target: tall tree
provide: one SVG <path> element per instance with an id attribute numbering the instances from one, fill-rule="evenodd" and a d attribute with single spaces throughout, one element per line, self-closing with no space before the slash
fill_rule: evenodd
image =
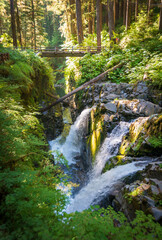
<path id="1" fill-rule="evenodd" d="M 119 19 L 119 0 L 116 0 L 116 13 L 115 17 L 116 19 L 114 20 L 118 21 Z"/>
<path id="2" fill-rule="evenodd" d="M 137 20 L 138 12 L 138 0 L 135 0 L 135 20 Z"/>
<path id="3" fill-rule="evenodd" d="M 77 31 L 78 39 L 78 43 L 81 44 L 84 38 L 83 35 L 83 30 L 82 19 L 81 4 L 81 0 L 76 0 L 76 10 L 77 24 Z"/>
<path id="4" fill-rule="evenodd" d="M 101 48 L 101 17 L 100 13 L 101 15 L 101 9 L 100 11 L 101 5 L 101 0 L 96 0 L 96 17 L 97 23 L 96 21 L 97 36 L 97 48 L 99 52 Z"/>
<path id="5" fill-rule="evenodd" d="M 114 14 L 114 25 L 115 27 L 116 17 L 116 0 L 114 0 L 114 10 L 113 8 Z"/>
<path id="6" fill-rule="evenodd" d="M 76 36 L 76 28 L 75 24 L 76 20 L 76 16 L 74 10 L 75 0 L 70 0 L 70 17 L 71 31 L 72 36 Z"/>
<path id="7" fill-rule="evenodd" d="M 159 26 L 159 31 L 162 31 L 162 7 L 160 7 L 160 13 Z M 161 0 L 161 4 L 162 2 L 162 0 Z"/>
<path id="8" fill-rule="evenodd" d="M 33 28 L 32 37 L 32 48 L 33 46 L 36 50 L 36 30 L 35 15 L 35 11 L 34 4 L 33 0 L 31 0 L 32 8 L 32 30 Z"/>
<path id="9" fill-rule="evenodd" d="M 151 6 L 151 0 L 148 0 L 148 18 L 149 18 Z"/>
<path id="10" fill-rule="evenodd" d="M 115 31 L 114 18 L 114 8 L 113 10 L 114 1 L 112 0 L 107 0 L 108 10 L 108 18 L 109 32 L 109 36 L 111 41 L 113 36 L 113 31 Z"/>
<path id="11" fill-rule="evenodd" d="M 17 47 L 17 42 L 16 27 L 15 19 L 14 4 L 14 0 L 10 0 L 10 5 L 11 19 L 11 27 L 12 31 L 13 45 L 15 47 Z"/>
<path id="12" fill-rule="evenodd" d="M 91 0 L 88 4 L 88 30 L 89 34 L 92 34 L 92 13 L 91 15 L 92 9 L 92 5 Z"/>
<path id="13" fill-rule="evenodd" d="M 127 31 L 130 25 L 131 15 L 131 0 L 127 0 L 126 11 L 126 29 Z"/>
<path id="14" fill-rule="evenodd" d="M 126 8 L 127 4 L 126 1 L 128 0 L 123 0 L 123 25 L 126 25 Z"/>
<path id="15" fill-rule="evenodd" d="M 19 43 L 21 46 L 22 48 L 22 41 L 21 26 L 20 21 L 19 8 L 17 2 L 17 0 L 15 0 L 16 10 L 16 16 L 17 30 L 18 37 Z"/>

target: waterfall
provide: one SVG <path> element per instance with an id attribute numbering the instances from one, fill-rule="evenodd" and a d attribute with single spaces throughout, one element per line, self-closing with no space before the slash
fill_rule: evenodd
<path id="1" fill-rule="evenodd" d="M 90 108 L 83 110 L 81 114 L 78 117 L 75 122 L 71 127 L 69 134 L 67 137 L 65 142 L 63 143 L 62 139 L 64 134 L 64 132 L 55 140 L 49 142 L 50 146 L 52 151 L 57 151 L 57 150 L 62 153 L 68 162 L 69 165 L 75 163 L 75 158 L 81 155 L 82 143 L 83 142 L 82 140 L 83 138 L 86 134 L 88 127 L 88 120 L 89 114 L 91 110 Z M 55 152 L 53 154 L 55 157 Z"/>
<path id="2" fill-rule="evenodd" d="M 142 170 L 146 165 L 146 162 L 133 162 L 128 164 L 119 166 L 112 169 L 101 175 L 96 178 L 91 179 L 91 181 L 83 188 L 81 190 L 75 197 L 71 202 L 69 206 L 67 207 L 66 212 L 69 213 L 77 211 L 80 212 L 90 207 L 90 205 L 94 205 L 95 203 L 95 199 L 100 199 L 106 195 L 111 191 L 114 184 L 124 177 L 125 177 L 138 171 L 138 170 Z"/>
<path id="3" fill-rule="evenodd" d="M 147 161 L 135 162 L 129 163 L 124 165 L 118 166 L 110 170 L 103 174 L 101 174 L 106 162 L 113 156 L 117 154 L 122 138 L 129 130 L 130 123 L 124 122 L 120 122 L 112 131 L 110 135 L 106 137 L 96 156 L 95 163 L 92 170 L 89 174 L 89 181 L 85 187 L 85 183 L 80 191 L 73 197 L 75 198 L 70 197 L 70 203 L 67 207 L 65 211 L 69 213 L 77 211 L 82 211 L 95 204 L 96 200 L 100 200 L 109 194 L 113 189 L 113 188 L 119 181 L 122 182 L 122 179 L 142 169 L 147 165 Z M 76 164 L 77 157 L 80 157 L 82 162 L 83 156 L 83 140 L 88 132 L 88 125 L 89 117 L 91 109 L 85 109 L 76 120 L 74 124 L 72 125 L 68 136 L 62 141 L 63 136 L 64 132 L 57 139 L 50 142 L 51 150 L 58 150 L 64 155 L 68 162 L 71 166 L 70 170 L 76 167 L 70 164 Z M 81 173 L 83 174 L 81 169 Z"/>
<path id="4" fill-rule="evenodd" d="M 126 122 L 120 122 L 112 131 L 109 137 L 105 138 L 105 139 L 99 151 L 96 156 L 95 165 L 92 171 L 91 178 L 96 177 L 100 175 L 104 167 L 106 162 L 112 157 L 116 155 L 117 155 L 119 146 L 122 140 L 122 138 L 129 130 L 130 123 Z"/>

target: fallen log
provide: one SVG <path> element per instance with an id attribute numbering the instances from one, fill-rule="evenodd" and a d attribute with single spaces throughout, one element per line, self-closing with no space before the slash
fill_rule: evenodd
<path id="1" fill-rule="evenodd" d="M 99 75 L 91 80 L 82 85 L 69 93 L 62 97 L 57 100 L 50 105 L 41 109 L 40 108 L 40 112 L 43 112 L 48 110 L 52 107 L 56 105 L 61 102 L 62 102 L 67 98 L 74 94 L 90 85 L 95 83 L 100 80 L 109 72 L 116 70 L 117 68 L 121 68 L 124 64 L 125 63 L 121 63 L 115 66 L 110 69 L 109 69 L 103 73 Z"/>

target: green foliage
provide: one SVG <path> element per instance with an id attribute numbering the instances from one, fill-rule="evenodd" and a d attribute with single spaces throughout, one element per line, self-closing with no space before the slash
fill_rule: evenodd
<path id="1" fill-rule="evenodd" d="M 112 239 L 117 240 L 124 239 L 129 240 L 134 239 L 138 240 L 145 239 L 160 239 L 162 232 L 161 228 L 159 224 L 154 223 L 152 216 L 147 216 L 141 211 L 137 212 L 137 217 L 130 223 L 128 223 L 126 217 L 121 213 L 116 213 L 112 208 L 104 209 L 98 209 L 96 205 L 96 207 L 88 210 L 86 210 L 81 213 L 76 212 L 75 214 L 71 214 L 71 217 L 65 214 L 65 222 L 68 227 L 66 230 L 66 239 L 77 239 L 75 240 L 84 239 L 96 240 L 99 239 Z M 60 234 L 59 238 L 64 240 L 65 236 L 61 235 Z"/>
<path id="2" fill-rule="evenodd" d="M 77 85 L 77 86 L 81 85 L 86 82 L 92 79 L 100 74 L 104 71 L 103 69 L 107 61 L 105 54 L 96 54 L 92 57 L 90 54 L 86 54 L 80 61 L 79 64 L 81 68 L 82 74 L 80 79 L 78 80 Z"/>
<path id="3" fill-rule="evenodd" d="M 15 239 L 52 239 L 58 227 L 62 222 L 58 220 L 58 212 L 61 212 L 66 202 L 66 198 L 61 191 L 57 189 L 57 185 L 61 182 L 66 182 L 66 178 L 62 173 L 59 167 L 55 164 L 51 155 L 48 151 L 48 146 L 44 138 L 44 130 L 37 117 L 38 112 L 28 111 L 34 107 L 28 104 L 41 98 L 32 92 L 28 96 L 28 103 L 25 107 L 21 104 L 26 100 L 22 89 L 26 84 L 28 88 L 35 86 L 37 92 L 41 83 L 38 81 L 45 81 L 45 86 L 50 86 L 52 78 L 47 63 L 32 53 L 6 50 L 10 52 L 10 60 L 0 66 L 1 79 L 0 84 L 0 148 L 0 193 L 1 197 L 0 202 L 1 206 L 0 211 L 0 239 L 4 240 Z"/>
<path id="4" fill-rule="evenodd" d="M 26 105 L 30 103 L 34 104 L 35 103 L 43 98 L 44 91 L 45 89 L 50 91 L 53 87 L 53 74 L 52 69 L 47 62 L 43 59 L 37 56 L 31 51 L 25 51 L 21 52 L 17 50 L 12 50 L 1 47 L 0 50 L 3 53 L 7 52 L 10 56 L 10 60 L 9 60 L 0 66 L 0 73 L 1 79 L 0 84 L 1 90 L 3 90 L 6 95 L 6 91 L 10 93 L 11 88 L 15 87 L 21 95 L 22 99 Z"/>
<path id="5" fill-rule="evenodd" d="M 158 148 L 156 147 L 162 148 L 162 137 L 160 136 L 157 137 L 153 136 L 148 139 L 148 140 L 151 145 L 155 148 Z"/>

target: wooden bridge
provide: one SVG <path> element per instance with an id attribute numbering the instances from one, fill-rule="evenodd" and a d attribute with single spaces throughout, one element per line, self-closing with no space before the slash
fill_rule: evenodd
<path id="1" fill-rule="evenodd" d="M 21 51 L 28 50 L 33 50 L 36 54 L 42 57 L 81 57 L 88 53 L 90 54 L 94 54 L 98 53 L 102 51 L 108 51 L 108 49 L 107 48 L 102 46 L 103 47 L 86 46 L 88 47 L 78 46 L 75 46 L 71 47 L 39 47 L 35 48 L 23 47 L 16 47 L 18 48 L 11 47 L 8 49 L 17 49 Z M 0 59 L 2 58 L 0 55 Z"/>
<path id="2" fill-rule="evenodd" d="M 90 46 L 86 47 L 81 47 L 61 48 L 56 47 L 54 48 L 49 47 L 45 48 L 38 48 L 34 50 L 42 57 L 81 57 L 88 53 L 93 54 L 95 54 L 101 52 L 103 50 L 107 51 L 106 47 L 93 47 Z"/>

